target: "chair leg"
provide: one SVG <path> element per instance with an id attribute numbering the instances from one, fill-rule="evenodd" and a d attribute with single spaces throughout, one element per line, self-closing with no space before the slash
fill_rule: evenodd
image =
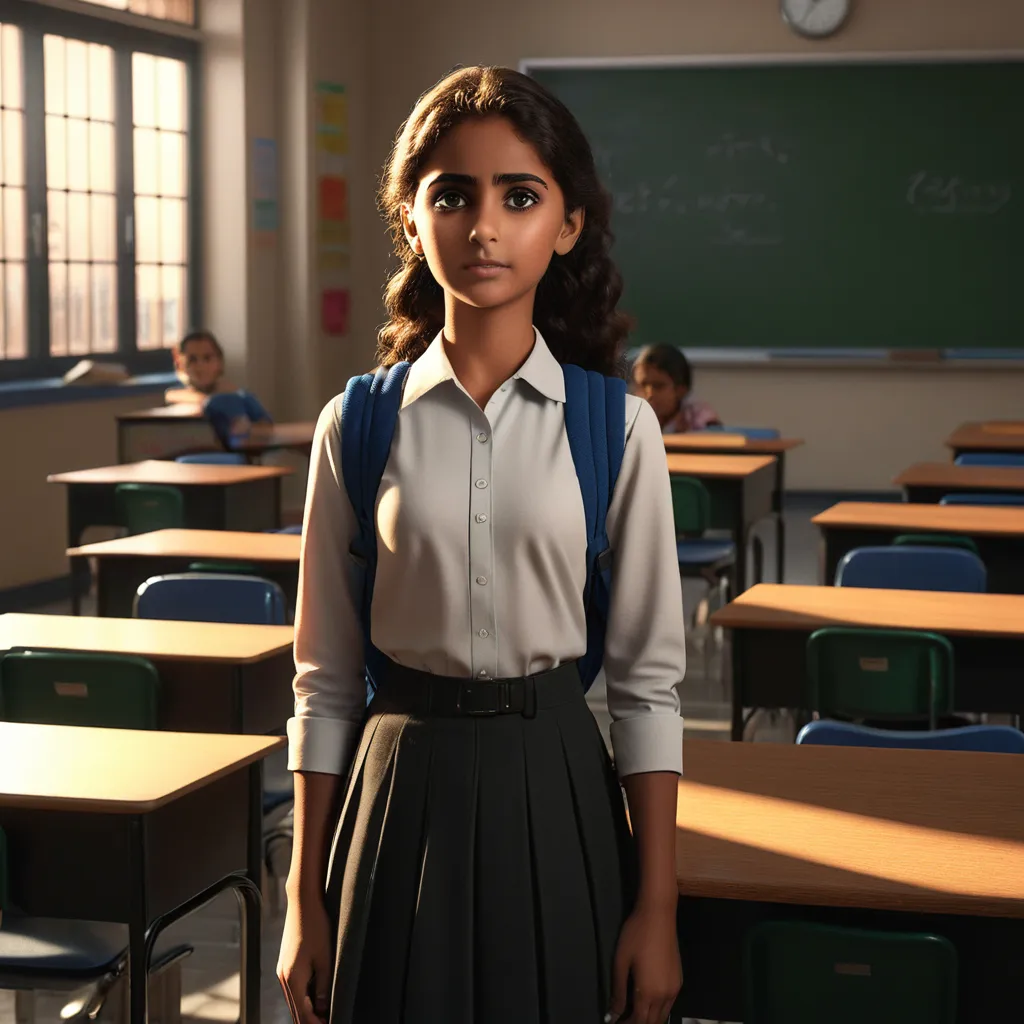
<path id="1" fill-rule="evenodd" d="M 35 991 L 18 989 L 14 992 L 15 1008 L 15 1024 L 34 1024 L 35 1018 Z"/>

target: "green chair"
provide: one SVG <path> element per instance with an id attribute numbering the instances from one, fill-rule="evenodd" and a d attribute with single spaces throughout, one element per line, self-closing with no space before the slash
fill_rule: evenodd
<path id="1" fill-rule="evenodd" d="M 704 483 L 696 478 L 673 474 L 670 478 L 674 522 L 677 541 L 677 558 L 681 577 L 703 579 L 708 585 L 708 597 L 702 601 L 694 615 L 694 626 L 703 625 L 701 612 L 711 613 L 710 596 L 716 593 L 719 607 L 727 602 L 729 594 L 729 578 L 736 560 L 735 544 L 729 539 L 709 538 L 704 536 L 710 524 L 710 495 Z M 705 639 L 705 675 L 709 674 L 711 644 Z"/>
<path id="2" fill-rule="evenodd" d="M 17 650 L 0 657 L 0 717 L 5 721 L 57 725 L 136 729 L 156 729 L 159 695 L 159 677 L 152 663 L 142 657 L 42 650 Z"/>
<path id="3" fill-rule="evenodd" d="M 945 937 L 924 933 L 888 933 L 797 921 L 763 922 L 748 931 L 744 953 L 745 1024 L 955 1024 L 957 1017 L 957 955 L 955 947 Z"/>
<path id="4" fill-rule="evenodd" d="M 6 839 L 0 828 L 0 912 L 7 913 L 0 930 L 0 989 L 14 989 L 17 1020 L 32 1020 L 36 989 L 74 993 L 89 985 L 89 994 L 66 1006 L 61 1017 L 94 1020 L 102 1010 L 112 1020 L 126 1014 L 127 927 L 112 923 L 28 917 L 17 911 L 15 894 L 9 890 Z M 57 651 L 15 650 L 0 658 L 0 720 L 57 725 L 151 729 L 157 726 L 159 679 L 154 666 L 143 658 Z M 165 1020 L 180 1019 L 181 963 L 193 949 L 164 936 L 157 941 L 149 972 L 149 1001 L 155 1015 Z"/>
<path id="5" fill-rule="evenodd" d="M 130 536 L 162 529 L 181 528 L 185 525 L 183 496 L 181 491 L 175 487 L 160 485 L 127 483 L 118 485 L 115 489 L 115 503 L 118 520 L 127 530 Z"/>
<path id="6" fill-rule="evenodd" d="M 807 642 L 807 708 L 823 716 L 858 721 L 902 723 L 927 720 L 929 729 L 936 729 L 939 717 L 951 715 L 954 696 L 954 654 L 949 640 L 937 634 L 915 631 L 826 627 L 812 633 Z"/>
<path id="7" fill-rule="evenodd" d="M 955 534 L 925 533 L 900 534 L 893 539 L 892 544 L 898 546 L 954 547 L 969 551 L 981 557 L 976 543 L 972 538 Z"/>

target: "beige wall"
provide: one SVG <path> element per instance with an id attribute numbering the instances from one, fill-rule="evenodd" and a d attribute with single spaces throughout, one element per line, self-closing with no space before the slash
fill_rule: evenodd
<path id="1" fill-rule="evenodd" d="M 822 44 L 799 41 L 781 22 L 775 0 L 570 0 L 527 0 L 506 9 L 470 0 L 449 0 L 441 6 L 397 0 L 374 0 L 370 6 L 367 160 L 376 169 L 384 160 L 393 134 L 419 93 L 457 63 L 490 63 L 514 66 L 525 57 L 611 56 L 918 50 L 1024 50 L 1024 3 L 1016 0 L 854 0 L 854 15 L 838 37 Z M 698 388 L 733 422 L 779 426 L 809 442 L 792 460 L 791 487 L 802 489 L 885 489 L 894 472 L 913 461 L 944 456 L 941 439 L 959 420 L 982 416 L 1024 416 L 1024 371 L 804 370 L 730 367 L 700 370 Z M 375 271 L 357 292 L 358 348 L 368 354 L 380 312 L 377 301 L 388 258 L 386 239 L 378 228 L 363 235 L 368 264 Z M 360 197 L 368 214 L 371 195 Z"/>

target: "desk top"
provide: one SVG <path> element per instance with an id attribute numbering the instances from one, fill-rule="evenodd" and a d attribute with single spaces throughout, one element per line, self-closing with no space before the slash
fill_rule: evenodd
<path id="1" fill-rule="evenodd" d="M 41 614 L 10 613 L 0 615 L 0 652 L 16 647 L 41 648 L 134 655 L 161 660 L 249 664 L 292 651 L 293 628 L 289 626 L 230 624 Z"/>
<path id="2" fill-rule="evenodd" d="M 1024 640 L 1024 595 L 890 590 L 865 588 L 772 584 L 757 584 L 711 615 L 711 622 L 725 628 L 780 629 L 812 630 L 826 626 L 842 626 L 926 630 L 948 635 L 1005 637 Z"/>
<path id="3" fill-rule="evenodd" d="M 116 419 L 120 422 L 143 422 L 172 420 L 177 421 L 183 420 L 188 421 L 200 420 L 204 418 L 202 405 L 196 404 L 182 403 L 132 411 L 117 414 Z"/>
<path id="4" fill-rule="evenodd" d="M 773 455 L 736 455 L 675 453 L 667 452 L 668 473 L 706 478 L 742 479 L 773 465 L 777 461 Z"/>
<path id="5" fill-rule="evenodd" d="M 962 489 L 1024 491 L 1024 467 L 959 466 L 953 463 L 931 462 L 913 464 L 893 479 L 893 483 L 902 486 L 952 487 Z"/>
<path id="6" fill-rule="evenodd" d="M 946 446 L 955 449 L 985 451 L 1024 451 L 1024 421 L 990 421 L 988 422 L 970 422 L 962 424 L 946 439 Z"/>
<path id="7" fill-rule="evenodd" d="M 146 461 L 53 474 L 47 477 L 48 483 L 116 485 L 123 483 L 165 484 L 175 486 L 223 486 L 246 483 L 290 475 L 294 470 L 279 466 L 186 464 L 161 460 Z"/>
<path id="8" fill-rule="evenodd" d="M 812 522 L 820 527 L 878 528 L 980 535 L 1024 536 L 1024 507 L 975 506 L 882 502 L 878 503 L 858 502 L 840 502 L 812 518 Z"/>
<path id="9" fill-rule="evenodd" d="M 102 813 L 142 813 L 152 811 L 188 793 L 243 768 L 285 745 L 286 738 L 51 726 L 0 722 L 0 806 Z"/>
<path id="10" fill-rule="evenodd" d="M 1017 805 L 1024 780 L 1024 757 L 1019 755 L 807 746 L 686 740 L 685 774 L 678 783 L 676 876 L 683 895 L 824 906 L 843 906 L 985 916 L 1024 917 L 1024 817 L 1006 812 Z"/>
<path id="11" fill-rule="evenodd" d="M 305 448 L 311 446 L 316 426 L 315 422 L 289 422 L 275 424 L 271 432 L 257 439 L 244 439 L 233 443 L 233 450 L 252 452 L 258 452 L 276 448 Z"/>
<path id="12" fill-rule="evenodd" d="M 750 439 L 743 435 L 714 431 L 706 433 L 701 432 L 670 434 L 662 436 L 667 452 L 708 452 L 776 455 L 785 453 L 805 443 L 803 439 L 788 438 L 760 439 Z"/>
<path id="13" fill-rule="evenodd" d="M 113 557 L 158 557 L 298 563 L 302 537 L 292 534 L 184 529 L 166 529 L 84 545 L 66 550 L 67 556 Z"/>

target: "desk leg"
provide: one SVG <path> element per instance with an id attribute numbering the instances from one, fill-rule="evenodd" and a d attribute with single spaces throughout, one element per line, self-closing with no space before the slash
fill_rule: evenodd
<path id="1" fill-rule="evenodd" d="M 147 993 L 149 953 L 152 945 L 147 941 L 147 903 L 143 822 L 138 816 L 132 820 L 130 833 L 131 851 L 129 915 L 128 928 L 129 933 L 128 982 L 129 1018 L 130 1024 L 145 1024 L 147 1017 Z"/>
<path id="2" fill-rule="evenodd" d="M 240 1024 L 260 1024 L 261 967 L 261 887 L 263 856 L 262 821 L 263 764 L 260 760 L 249 767 L 249 829 L 247 859 L 247 875 L 251 885 L 235 891 L 240 903 L 241 923 L 241 1007 Z"/>
<path id="3" fill-rule="evenodd" d="M 780 452 L 777 457 L 776 479 L 774 500 L 775 512 L 776 568 L 776 582 L 783 583 L 785 570 L 785 527 L 784 514 L 785 492 L 784 467 L 784 454 Z"/>
<path id="4" fill-rule="evenodd" d="M 740 649 L 742 630 L 733 630 L 729 639 L 731 647 L 732 691 L 731 740 L 735 742 L 742 742 L 744 733 L 743 702 L 742 660 Z"/>

